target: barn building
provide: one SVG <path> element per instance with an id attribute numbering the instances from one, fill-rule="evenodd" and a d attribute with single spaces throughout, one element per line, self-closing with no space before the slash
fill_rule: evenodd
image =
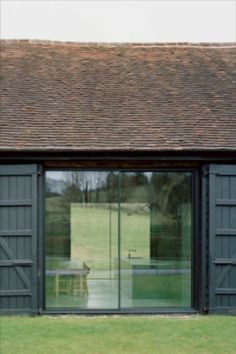
<path id="1" fill-rule="evenodd" d="M 235 99 L 236 73 L 236 43 L 215 44 L 164 43 L 144 44 L 108 44 L 14 40 L 2 40 L 1 45 L 0 199 L 0 310 L 1 314 L 99 313 L 236 313 L 236 103 Z"/>

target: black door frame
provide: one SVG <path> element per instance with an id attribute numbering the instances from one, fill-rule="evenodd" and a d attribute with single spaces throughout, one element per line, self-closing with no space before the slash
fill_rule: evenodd
<path id="1" fill-rule="evenodd" d="M 132 168 L 127 169 L 119 168 L 68 168 L 44 168 L 40 164 L 38 183 L 38 216 L 39 220 L 38 227 L 38 278 L 39 282 L 38 301 L 38 314 L 68 314 L 70 313 L 87 315 L 96 314 L 135 314 L 182 313 L 196 313 L 205 311 L 205 297 L 206 295 L 204 290 L 205 284 L 204 259 L 203 246 L 204 242 L 203 237 L 206 237 L 202 232 L 202 217 L 200 210 L 203 200 L 201 193 L 202 183 L 200 179 L 200 171 L 196 168 L 183 168 L 179 167 L 173 168 L 166 167 L 154 168 Z M 82 309 L 65 308 L 45 309 L 45 276 L 44 235 L 45 187 L 45 172 L 48 171 L 86 171 L 110 171 L 133 172 L 192 172 L 192 198 L 193 196 L 192 229 L 192 308 L 143 308 L 108 310 L 104 309 L 98 310 L 91 309 L 80 310 Z"/>

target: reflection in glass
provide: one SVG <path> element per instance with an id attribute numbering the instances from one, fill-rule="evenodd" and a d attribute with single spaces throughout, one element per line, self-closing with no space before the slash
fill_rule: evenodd
<path id="1" fill-rule="evenodd" d="M 121 197 L 120 209 L 121 231 L 121 308 L 140 307 L 191 307 L 191 228 L 191 206 L 192 202 L 191 189 L 191 173 L 122 173 L 120 183 L 121 189 L 120 193 Z"/>
<path id="2" fill-rule="evenodd" d="M 46 176 L 46 196 L 45 249 L 46 253 L 45 264 L 45 272 L 46 308 L 101 309 L 160 308 L 166 307 L 173 308 L 191 307 L 192 219 L 192 174 L 180 172 L 130 172 L 98 171 L 47 171 Z"/>
<path id="3" fill-rule="evenodd" d="M 91 308 L 118 308 L 118 289 L 117 270 L 118 248 L 117 224 L 118 204 L 111 201 L 117 197 L 117 186 L 111 186 L 109 173 L 103 172 L 47 172 L 46 177 L 46 302 L 46 308 L 54 307 Z"/>

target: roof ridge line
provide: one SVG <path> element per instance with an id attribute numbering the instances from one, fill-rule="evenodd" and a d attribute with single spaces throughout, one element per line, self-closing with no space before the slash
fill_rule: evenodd
<path id="1" fill-rule="evenodd" d="M 50 40 L 30 39 L 1 39 L 0 42 L 3 43 L 7 43 L 11 44 L 18 43 L 24 43 L 48 45 L 69 45 L 86 46 L 84 47 L 93 46 L 97 46 L 128 47 L 126 46 L 133 47 L 184 47 L 211 48 L 215 48 L 236 47 L 236 42 L 143 42 L 145 43 L 139 42 L 91 42 L 69 41 Z"/>

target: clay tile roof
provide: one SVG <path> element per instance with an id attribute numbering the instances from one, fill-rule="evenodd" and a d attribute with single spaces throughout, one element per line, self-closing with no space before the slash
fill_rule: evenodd
<path id="1" fill-rule="evenodd" d="M 2 40 L 1 45 L 1 108 L 0 147 L 2 151 L 23 150 L 21 151 L 46 150 L 111 151 L 142 150 L 158 151 L 169 150 L 236 150 L 236 44 L 190 44 L 186 43 L 146 44 L 117 44 L 67 43 L 44 41 L 32 41 Z"/>

